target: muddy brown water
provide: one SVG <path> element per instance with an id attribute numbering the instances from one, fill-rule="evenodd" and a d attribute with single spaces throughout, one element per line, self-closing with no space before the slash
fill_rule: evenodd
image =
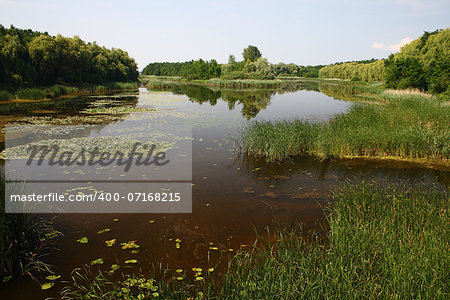
<path id="1" fill-rule="evenodd" d="M 126 259 L 135 259 L 139 262 L 125 271 L 149 274 L 162 266 L 170 275 L 180 268 L 192 276 L 192 267 L 215 268 L 219 271 L 229 257 L 238 251 L 247 249 L 255 242 L 256 232 L 265 234 L 277 227 L 291 227 L 301 223 L 305 233 L 326 230 L 323 208 L 331 197 L 331 189 L 340 182 L 347 180 L 382 180 L 389 182 L 423 183 L 433 185 L 447 186 L 449 181 L 448 172 L 429 170 L 406 164 L 398 165 L 380 162 L 321 161 L 308 157 L 299 157 L 283 163 L 269 163 L 261 159 L 248 157 L 235 151 L 235 139 L 241 127 L 253 120 L 272 120 L 298 117 L 307 119 L 313 122 L 326 120 L 334 114 L 346 112 L 353 103 L 336 99 L 314 90 L 299 89 L 286 91 L 268 90 L 214 90 L 201 87 L 191 87 L 170 91 L 150 91 L 143 89 L 122 99 L 105 97 L 90 99 L 69 112 L 57 107 L 50 110 L 44 108 L 28 113 L 2 115 L 3 123 L 37 124 L 65 119 L 67 124 L 99 123 L 104 125 L 103 129 L 144 130 L 151 122 L 163 124 L 171 120 L 188 120 L 193 129 L 192 160 L 193 203 L 191 214 L 60 214 L 54 216 L 56 229 L 64 234 L 57 242 L 57 250 L 52 251 L 45 259 L 62 278 L 50 290 L 41 291 L 39 284 L 26 277 L 13 280 L 0 286 L 0 299 L 40 299 L 59 296 L 59 292 L 74 269 L 99 258 L 104 259 L 104 264 L 93 268 L 108 271 L 113 263 L 123 266 Z M 101 113 L 93 118 L 80 111 L 96 102 L 105 100 L 120 105 L 136 108 L 155 108 L 155 112 L 133 112 L 114 117 Z M 139 253 L 133 254 L 120 248 L 120 242 L 135 241 L 140 245 Z M 112 247 L 106 247 L 105 240 L 117 239 L 117 243 Z M 86 245 L 75 241 L 85 236 L 90 240 Z M 87 130 L 86 136 L 94 136 L 102 133 Z M 100 229 L 110 228 L 109 232 L 97 234 Z M 181 247 L 177 249 L 175 239 L 181 239 Z M 43 274 L 39 281 L 44 282 L 47 274 Z M 99 174 L 97 178 L 105 178 L 106 174 Z M 28 115 L 36 118 L 24 118 Z"/>

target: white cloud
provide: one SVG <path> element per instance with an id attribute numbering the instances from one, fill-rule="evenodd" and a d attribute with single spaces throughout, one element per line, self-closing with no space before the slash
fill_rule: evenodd
<path id="1" fill-rule="evenodd" d="M 411 42 L 413 40 L 408 37 L 404 37 L 398 44 L 390 45 L 386 45 L 382 43 L 376 42 L 372 44 L 372 48 L 388 50 L 393 51 L 395 52 L 400 50 L 401 47 Z"/>
<path id="2" fill-rule="evenodd" d="M 409 43 L 413 40 L 408 37 L 403 38 L 400 42 L 400 43 L 390 46 L 389 49 L 395 51 L 399 51 L 400 49 L 400 48 Z"/>
<path id="3" fill-rule="evenodd" d="M 382 49 L 386 47 L 385 46 L 383 43 L 378 43 L 376 42 L 372 44 L 372 48 Z"/>

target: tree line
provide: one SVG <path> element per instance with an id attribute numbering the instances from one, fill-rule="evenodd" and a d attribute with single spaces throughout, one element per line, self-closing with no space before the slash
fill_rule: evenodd
<path id="1" fill-rule="evenodd" d="M 319 70 L 319 78 L 337 78 L 346 80 L 357 81 L 371 82 L 376 81 L 384 81 L 385 68 L 383 60 L 375 60 L 373 59 L 369 61 L 359 61 L 340 63 L 325 66 Z"/>
<path id="2" fill-rule="evenodd" d="M 403 47 L 398 53 L 392 54 L 385 61 L 385 82 L 388 87 L 401 89 L 406 88 L 417 88 L 424 91 L 429 91 L 436 94 L 444 93 L 450 96 L 450 28 L 442 30 L 437 30 L 433 32 L 425 32 L 422 36 Z"/>
<path id="3" fill-rule="evenodd" d="M 100 84 L 108 82 L 122 82 L 137 81 L 139 74 L 136 63 L 125 51 L 115 48 L 109 49 L 100 46 L 95 43 L 86 43 L 77 36 L 70 38 L 59 35 L 53 37 L 46 32 L 39 32 L 28 29 L 19 29 L 12 26 L 8 29 L 0 24 L 0 88 L 8 89 L 31 86 L 47 86 L 57 84 L 80 84 L 85 83 Z"/>
<path id="4" fill-rule="evenodd" d="M 432 32 L 425 32 L 422 36 L 403 47 L 399 52 L 392 54 L 386 59 L 375 60 L 375 59 L 337 63 L 328 65 L 306 66 L 282 63 L 272 64 L 265 58 L 257 47 L 251 45 L 244 49 L 242 54 L 243 60 L 237 61 L 235 55 L 230 55 L 227 63 L 220 65 L 214 60 L 208 63 L 201 60 L 182 63 L 151 63 L 144 70 L 144 75 L 171 75 L 182 76 L 189 79 L 207 79 L 211 78 L 234 79 L 273 79 L 277 77 L 292 76 L 316 78 L 335 78 L 352 81 L 373 82 L 384 82 L 386 87 L 396 89 L 415 88 L 437 94 L 445 93 L 450 95 L 450 29 L 443 29 Z M 212 68 L 207 64 L 213 64 Z"/>
<path id="5" fill-rule="evenodd" d="M 237 61 L 235 55 L 230 55 L 227 64 L 218 64 L 216 60 L 207 61 L 201 60 L 193 60 L 185 62 L 160 62 L 149 63 L 143 70 L 142 75 L 171 76 L 180 76 L 189 79 L 209 79 L 213 78 L 232 79 L 273 79 L 277 76 L 295 76 L 315 78 L 319 77 L 319 71 L 324 65 L 314 66 L 302 66 L 294 64 L 286 64 L 282 63 L 276 64 L 271 64 L 267 59 L 262 57 L 261 51 L 255 46 L 251 45 L 244 49 L 242 54 L 243 60 Z"/>
<path id="6" fill-rule="evenodd" d="M 442 30 L 438 30 L 431 32 L 426 32 L 420 37 L 402 47 L 399 52 L 390 55 L 387 59 L 364 61 L 340 63 L 324 66 L 319 73 L 319 77 L 324 78 L 335 78 L 369 82 L 376 81 L 380 81 L 385 83 L 386 87 L 397 89 L 415 88 L 437 94 L 444 93 L 450 95 L 450 28 Z"/>

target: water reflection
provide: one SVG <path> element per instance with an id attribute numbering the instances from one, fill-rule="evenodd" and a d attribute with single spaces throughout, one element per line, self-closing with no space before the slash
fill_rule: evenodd
<path id="1" fill-rule="evenodd" d="M 319 92 L 335 99 L 351 101 L 364 100 L 360 95 L 363 91 L 362 88 L 350 85 L 340 85 L 306 81 L 301 83 L 291 83 L 269 88 L 235 88 L 187 84 L 179 84 L 149 85 L 148 87 L 153 91 L 169 91 L 175 94 L 186 95 L 190 101 L 201 104 L 206 103 L 214 107 L 220 100 L 226 102 L 229 110 L 234 110 L 238 104 L 242 106 L 241 111 L 242 116 L 247 120 L 253 119 L 258 115 L 260 111 L 267 109 L 275 95 L 282 95 L 288 93 L 294 93 L 300 91 L 310 91 Z"/>

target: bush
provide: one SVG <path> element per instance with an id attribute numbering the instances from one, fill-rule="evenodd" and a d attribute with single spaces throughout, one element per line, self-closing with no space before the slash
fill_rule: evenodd
<path id="1" fill-rule="evenodd" d="M 9 92 L 4 90 L 0 90 L 0 101 L 6 101 L 11 99 L 12 97 L 12 96 Z"/>
<path id="2" fill-rule="evenodd" d="M 34 88 L 26 88 L 24 89 L 19 89 L 15 94 L 17 99 L 28 99 L 35 100 L 44 99 L 48 97 L 47 93 L 45 90 Z"/>
<path id="3" fill-rule="evenodd" d="M 65 86 L 61 85 L 55 85 L 53 86 L 47 90 L 48 92 L 47 96 L 50 97 L 56 97 L 67 94 L 67 89 Z"/>

